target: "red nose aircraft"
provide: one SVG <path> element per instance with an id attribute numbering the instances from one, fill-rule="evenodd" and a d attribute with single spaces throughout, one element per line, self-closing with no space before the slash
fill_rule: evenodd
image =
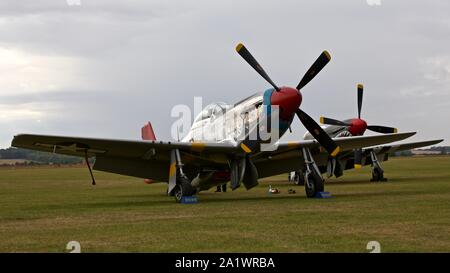
<path id="1" fill-rule="evenodd" d="M 372 165 L 372 181 L 378 182 L 387 180 L 384 176 L 384 171 L 378 158 L 382 161 L 387 161 L 389 153 L 399 151 L 412 149 L 437 144 L 443 140 L 432 140 L 430 141 L 425 141 L 384 146 L 372 147 L 365 149 L 359 148 L 355 148 L 353 152 L 347 152 L 339 155 L 338 159 L 319 164 L 318 168 L 329 177 L 334 175 L 338 177 L 342 175 L 344 170 L 356 168 L 360 168 L 364 165 Z M 367 125 L 367 122 L 361 118 L 361 114 L 363 95 L 363 84 L 357 84 L 357 91 L 358 117 L 349 119 L 343 121 L 324 117 L 320 118 L 320 123 L 330 125 L 323 128 L 326 133 L 334 139 L 339 138 L 361 136 L 368 130 L 385 134 L 397 133 L 397 129 L 392 127 L 373 125 Z M 289 180 L 298 185 L 303 185 L 305 181 L 304 177 L 305 167 L 294 172 L 289 172 Z M 314 138 L 308 131 L 303 138 L 307 140 Z"/>
<path id="2" fill-rule="evenodd" d="M 402 140 L 416 133 L 389 134 L 380 136 L 357 136 L 349 138 L 332 138 L 308 115 L 300 109 L 302 101 L 301 91 L 322 69 L 330 60 L 330 53 L 323 51 L 302 78 L 296 88 L 286 87 L 278 87 L 269 77 L 245 46 L 240 44 L 235 48 L 239 55 L 263 77 L 272 87 L 263 92 L 259 92 L 234 104 L 214 103 L 206 106 L 196 118 L 190 130 L 182 140 L 174 141 L 157 141 L 150 124 L 143 127 L 142 134 L 143 140 L 126 140 L 28 134 L 15 135 L 11 146 L 83 157 L 88 161 L 88 157 L 96 157 L 93 169 L 103 171 L 144 178 L 147 183 L 168 182 L 167 193 L 180 201 L 185 197 L 230 181 L 232 190 L 239 188 L 242 183 L 248 189 L 256 186 L 261 178 L 297 170 L 302 166 L 306 166 L 305 179 L 305 189 L 307 197 L 313 197 L 324 190 L 324 181 L 315 160 L 321 165 L 333 160 L 339 152 L 351 152 L 355 149 Z M 296 115 L 314 139 L 288 142 L 283 143 L 279 141 L 290 126 Z M 268 142 L 259 135 L 252 139 L 252 132 L 260 132 L 257 128 L 265 128 L 280 135 L 274 137 L 275 141 L 269 145 L 272 149 L 263 149 Z M 267 125 L 272 119 L 279 124 L 279 128 Z M 93 184 L 95 180 L 88 162 Z"/>
<path id="3" fill-rule="evenodd" d="M 367 125 L 367 122 L 361 118 L 361 114 L 363 97 L 363 85 L 358 83 L 357 88 L 357 94 L 358 114 L 358 118 L 355 118 L 342 121 L 334 119 L 323 117 L 320 118 L 320 122 L 323 124 L 341 126 L 347 127 L 348 132 L 353 136 L 362 136 L 367 129 L 372 131 L 386 134 L 389 133 L 396 133 L 397 129 L 393 127 L 382 126 L 374 125 Z M 362 149 L 356 149 L 355 151 L 354 164 L 355 168 L 361 168 L 362 154 Z"/>

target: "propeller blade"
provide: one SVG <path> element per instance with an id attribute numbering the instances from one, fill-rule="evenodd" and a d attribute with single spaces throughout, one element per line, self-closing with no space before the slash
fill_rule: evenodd
<path id="1" fill-rule="evenodd" d="M 361 113 L 363 97 L 363 84 L 358 84 L 357 87 L 357 95 L 358 111 L 358 117 L 360 120 L 361 116 Z"/>
<path id="2" fill-rule="evenodd" d="M 397 128 L 382 126 L 373 125 L 369 125 L 368 127 L 367 125 L 367 129 L 372 131 L 386 134 L 391 133 L 397 133 Z"/>
<path id="3" fill-rule="evenodd" d="M 362 149 L 356 149 L 354 153 L 354 168 L 357 169 L 361 168 L 362 166 Z"/>
<path id="4" fill-rule="evenodd" d="M 297 109 L 296 113 L 302 123 L 305 127 L 311 134 L 327 151 L 332 157 L 334 157 L 339 153 L 340 149 L 340 147 L 336 145 L 336 144 L 328 135 L 311 117 L 301 110 Z"/>
<path id="5" fill-rule="evenodd" d="M 352 124 L 341 121 L 329 118 L 328 118 L 321 116 L 320 119 L 320 123 L 330 125 L 345 126 L 349 126 Z"/>
<path id="6" fill-rule="evenodd" d="M 299 90 L 301 89 L 313 79 L 325 66 L 331 59 L 331 55 L 327 51 L 323 51 L 313 64 L 308 70 L 303 77 L 298 85 L 296 89 Z"/>
<path id="7" fill-rule="evenodd" d="M 236 50 L 239 55 L 252 67 L 270 84 L 278 91 L 280 90 L 278 86 L 273 82 L 261 66 L 247 49 L 242 43 L 240 43 L 236 46 Z"/>

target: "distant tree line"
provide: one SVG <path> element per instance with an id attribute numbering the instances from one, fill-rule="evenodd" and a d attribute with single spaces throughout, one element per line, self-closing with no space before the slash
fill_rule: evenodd
<path id="1" fill-rule="evenodd" d="M 35 151 L 25 149 L 17 148 L 11 148 L 13 147 L 5 149 L 0 149 L 0 159 L 21 159 L 44 164 L 76 164 L 84 162 L 82 158 L 72 156 L 56 154 L 47 152 Z"/>
<path id="2" fill-rule="evenodd" d="M 442 155 L 443 154 L 449 154 L 450 152 L 450 147 L 448 146 L 434 146 L 430 148 L 427 150 L 432 151 L 440 151 Z"/>
<path id="3" fill-rule="evenodd" d="M 26 149 L 16 148 L 11 147 L 6 149 L 0 149 L 0 159 L 20 159 L 43 164 L 78 164 L 84 161 L 82 158 L 73 156 L 64 155 L 56 154 L 48 152 L 35 151 Z M 435 146 L 425 150 L 434 151 L 439 151 L 443 154 L 450 154 L 450 146 Z M 412 156 L 413 154 L 410 149 L 405 151 L 391 153 L 391 156 Z M 90 159 L 90 163 L 94 160 Z"/>
<path id="4" fill-rule="evenodd" d="M 434 146 L 426 149 L 422 149 L 420 150 L 429 151 L 439 151 L 441 155 L 445 155 L 450 154 L 450 146 Z M 411 150 L 404 150 L 406 151 L 395 152 L 391 153 L 391 156 L 410 156 L 414 155 Z"/>
<path id="5" fill-rule="evenodd" d="M 412 156 L 413 154 L 411 150 L 404 150 L 406 151 L 394 152 L 389 155 L 394 156 Z"/>

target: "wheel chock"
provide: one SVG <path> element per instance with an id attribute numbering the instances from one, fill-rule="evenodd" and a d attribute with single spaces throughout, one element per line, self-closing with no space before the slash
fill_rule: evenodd
<path id="1" fill-rule="evenodd" d="M 196 204 L 198 203 L 198 199 L 197 196 L 183 196 L 181 199 L 180 203 L 185 204 Z"/>
<path id="2" fill-rule="evenodd" d="M 332 196 L 330 192 L 317 192 L 314 196 L 314 198 L 318 198 L 323 199 L 328 198 L 332 198 Z"/>

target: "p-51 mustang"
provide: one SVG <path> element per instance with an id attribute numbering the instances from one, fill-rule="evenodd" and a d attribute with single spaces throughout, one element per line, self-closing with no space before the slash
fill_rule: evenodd
<path id="1" fill-rule="evenodd" d="M 338 160 L 326 162 L 319 166 L 320 173 L 327 173 L 328 178 L 334 175 L 337 177 L 341 176 L 344 170 L 355 168 L 357 169 L 370 164 L 372 168 L 372 177 L 371 182 L 388 181 L 384 176 L 384 171 L 381 165 L 380 161 L 387 161 L 390 153 L 433 145 L 444 141 L 442 140 L 435 140 L 383 146 L 373 147 L 365 149 L 360 148 L 353 151 L 341 153 Z M 357 136 L 362 136 L 366 130 L 370 130 L 376 132 L 385 134 L 396 133 L 397 129 L 392 127 L 373 125 L 368 125 L 366 121 L 361 119 L 361 115 L 363 96 L 363 84 L 357 84 L 357 101 L 358 117 L 344 120 L 343 121 L 325 117 L 320 117 L 320 123 L 330 125 L 323 129 L 329 136 L 333 138 Z M 305 184 L 304 173 L 305 166 L 297 171 L 289 173 L 289 180 L 298 185 Z M 303 139 L 313 139 L 313 136 L 307 132 Z"/>
<path id="2" fill-rule="evenodd" d="M 251 96 L 233 105 L 213 104 L 206 107 L 196 119 L 187 135 L 181 141 L 173 142 L 157 141 L 150 123 L 142 128 L 142 135 L 145 140 L 141 141 L 24 134 L 15 136 L 11 146 L 83 157 L 85 157 L 92 179 L 92 183 L 96 184 L 87 158 L 95 156 L 94 170 L 103 171 L 144 178 L 148 181 L 166 181 L 168 185 L 167 193 L 180 201 L 183 196 L 189 196 L 230 180 L 233 191 L 243 184 L 247 190 L 258 184 L 258 179 L 297 170 L 302 166 L 306 166 L 305 187 L 307 196 L 312 197 L 324 189 L 324 181 L 318 168 L 316 162 L 333 162 L 338 154 L 366 147 L 402 140 L 416 133 L 398 133 L 375 136 L 362 136 L 332 139 L 312 118 L 299 108 L 302 101 L 301 91 L 322 69 L 331 60 L 328 51 L 322 52 L 300 81 L 296 88 L 277 86 L 245 47 L 240 43 L 236 48 L 239 55 L 263 77 L 273 87 L 265 91 Z M 273 143 L 273 139 L 279 139 L 290 127 L 296 115 L 315 139 L 282 143 Z M 263 136 L 262 131 L 270 132 L 270 137 Z M 229 122 L 238 119 L 244 122 Z"/>

